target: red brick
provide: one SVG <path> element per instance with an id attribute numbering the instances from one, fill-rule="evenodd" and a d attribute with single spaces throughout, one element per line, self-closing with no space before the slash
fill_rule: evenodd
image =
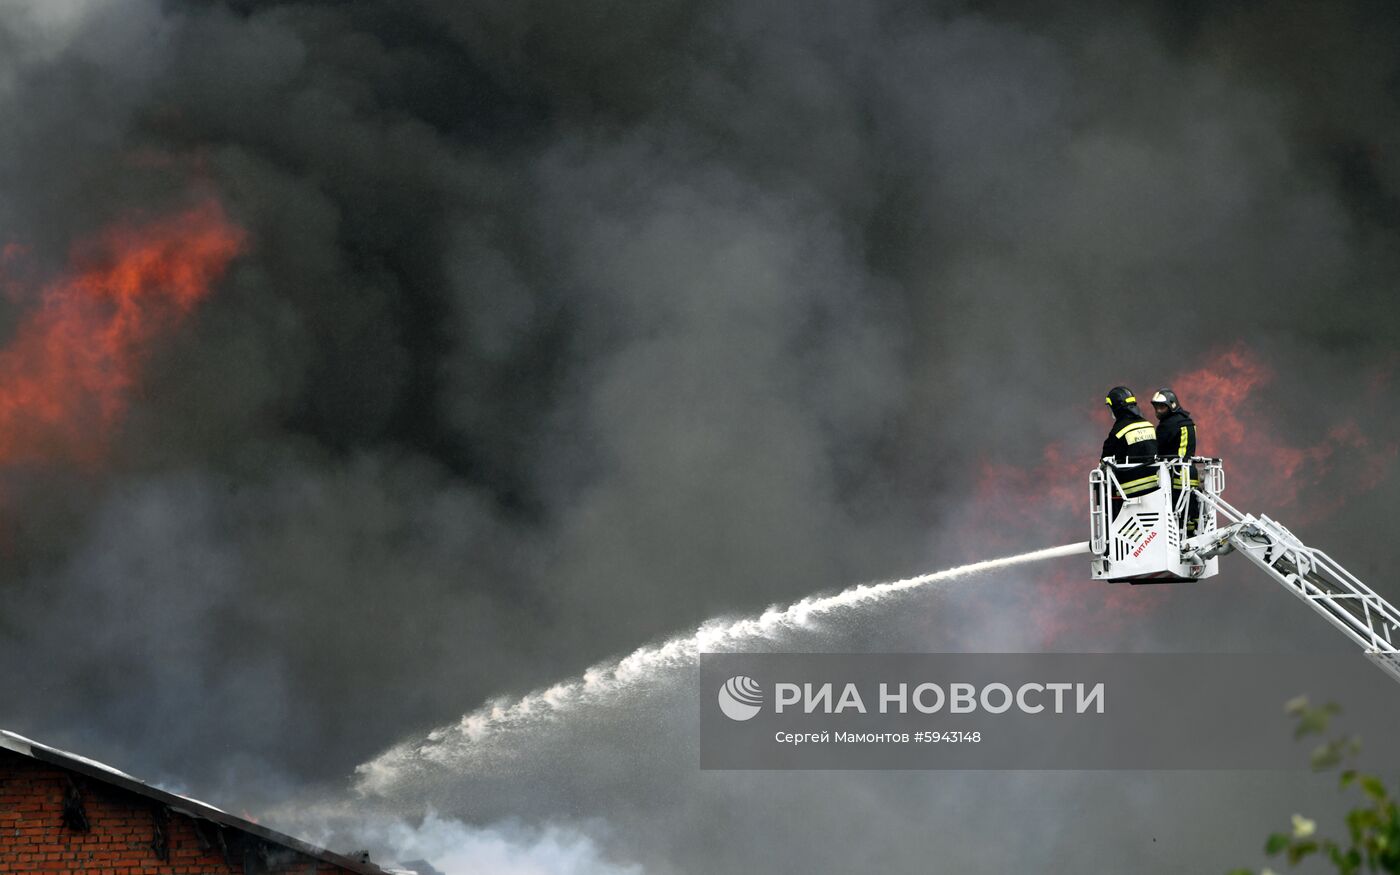
<path id="1" fill-rule="evenodd" d="M 201 851 L 192 819 L 173 810 L 168 815 L 169 862 L 159 860 L 150 846 L 153 824 L 150 800 L 82 776 L 73 776 L 59 768 L 0 749 L 0 875 L 40 872 L 47 875 L 69 872 L 98 875 L 242 875 L 241 856 L 230 866 L 217 848 Z M 63 803 L 70 779 L 77 780 L 91 831 L 82 835 L 62 826 Z M 278 875 L 303 875 L 307 872 L 348 873 L 332 864 L 294 853 L 289 864 L 276 871 Z"/>

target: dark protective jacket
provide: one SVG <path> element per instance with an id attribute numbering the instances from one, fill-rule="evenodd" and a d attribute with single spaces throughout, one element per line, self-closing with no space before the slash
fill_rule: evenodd
<path id="1" fill-rule="evenodd" d="M 1117 468 L 1115 473 L 1125 496 L 1133 496 L 1150 492 L 1158 488 L 1156 464 L 1158 446 L 1155 428 L 1132 407 L 1125 407 L 1116 411 L 1117 417 L 1108 436 L 1104 442 L 1102 456 L 1120 462 L 1142 461 L 1147 465 Z"/>
<path id="2" fill-rule="evenodd" d="M 1163 458 L 1189 458 L 1196 455 L 1196 426 L 1187 410 L 1177 409 L 1159 421 L 1156 430 L 1159 452 Z M 1200 486 L 1199 471 L 1192 465 L 1191 472 L 1191 486 Z M 1181 488 L 1180 474 L 1173 474 L 1173 489 Z"/>

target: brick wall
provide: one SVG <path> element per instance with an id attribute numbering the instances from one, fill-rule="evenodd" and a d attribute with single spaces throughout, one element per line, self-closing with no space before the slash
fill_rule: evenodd
<path id="1" fill-rule="evenodd" d="M 216 873 L 294 875 L 349 872 L 345 869 L 239 830 L 191 818 L 140 795 L 0 749 L 0 873 L 99 873 L 103 875 L 212 875 Z"/>

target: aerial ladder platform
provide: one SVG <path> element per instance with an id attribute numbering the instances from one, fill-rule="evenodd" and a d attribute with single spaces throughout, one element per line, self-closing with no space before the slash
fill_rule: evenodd
<path id="1" fill-rule="evenodd" d="M 1120 468 L 1137 468 L 1134 479 L 1141 476 L 1141 464 L 1121 465 L 1107 458 L 1090 475 L 1090 548 L 1093 578 L 1133 584 L 1195 582 L 1218 574 L 1218 557 L 1233 552 L 1243 555 L 1363 649 L 1367 657 L 1400 682 L 1400 611 L 1323 551 L 1307 546 L 1283 525 L 1267 516 L 1244 513 L 1220 498 L 1225 485 L 1223 464 L 1218 458 L 1196 457 L 1188 459 L 1169 459 L 1157 462 L 1158 489 L 1131 497 L 1124 495 L 1117 473 Z"/>

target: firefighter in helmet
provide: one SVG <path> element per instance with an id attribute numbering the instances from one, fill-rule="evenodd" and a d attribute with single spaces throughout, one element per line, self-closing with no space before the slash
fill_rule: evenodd
<path id="1" fill-rule="evenodd" d="M 1123 385 L 1110 390 L 1104 400 L 1114 417 L 1114 423 L 1103 445 L 1102 458 L 1111 459 L 1119 464 L 1137 462 L 1142 464 L 1116 468 L 1115 472 L 1123 495 L 1127 498 L 1145 494 L 1158 489 L 1157 466 L 1158 443 L 1155 429 L 1141 414 L 1132 391 Z"/>
<path id="2" fill-rule="evenodd" d="M 1161 388 L 1152 396 L 1152 403 L 1158 423 L 1156 433 L 1160 454 L 1163 459 L 1187 460 L 1196 455 L 1196 426 L 1189 413 L 1182 409 L 1177 395 L 1169 388 Z M 1189 476 L 1189 488 L 1200 487 L 1200 474 L 1192 464 L 1188 469 L 1179 466 L 1172 472 L 1172 507 L 1177 507 L 1184 480 Z M 1196 502 L 1193 495 L 1187 512 L 1186 531 L 1188 535 L 1194 533 L 1196 528 Z"/>

